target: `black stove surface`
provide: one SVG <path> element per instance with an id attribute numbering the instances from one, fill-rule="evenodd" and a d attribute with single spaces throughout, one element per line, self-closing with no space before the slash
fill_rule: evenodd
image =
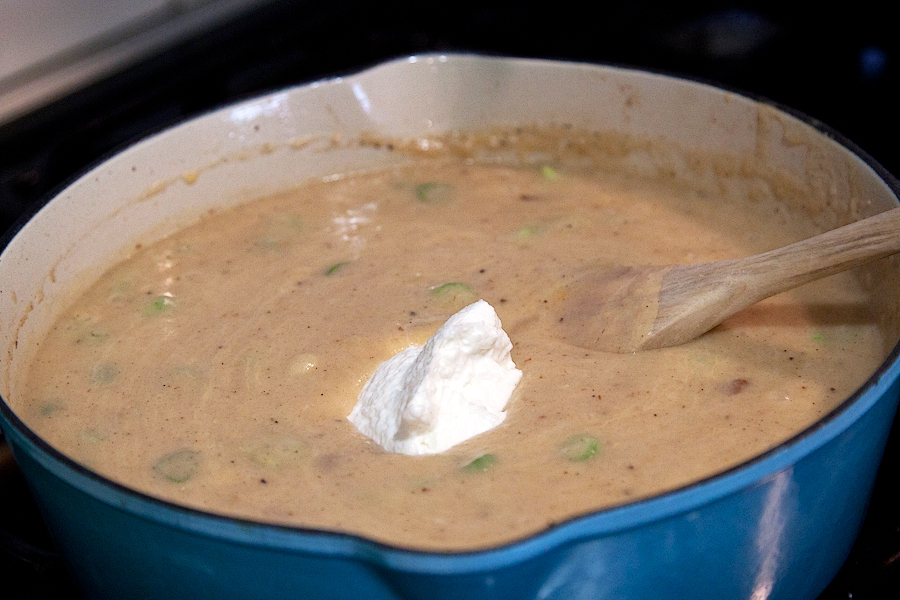
<path id="1" fill-rule="evenodd" d="M 597 5 L 598 13 L 572 1 L 545 5 L 503 1 L 466 1 L 430 6 L 408 0 L 386 3 L 311 0 L 274 2 L 203 36 L 186 42 L 0 128 L 0 232 L 38 208 L 54 190 L 108 154 L 134 140 L 192 116 L 233 101 L 278 88 L 351 72 L 390 58 L 433 52 L 465 52 L 621 64 L 704 79 L 788 105 L 828 124 L 858 144 L 895 175 L 900 172 L 900 154 L 894 141 L 900 137 L 900 122 L 892 112 L 900 105 L 897 37 L 885 10 L 865 1 L 831 11 L 804 12 L 780 2 L 734 3 L 626 3 Z M 21 475 L 4 457 L 0 445 L 0 580 L 4 597 L 50 599 L 78 597 L 44 527 Z M 892 484 L 900 468 L 900 428 L 895 423 L 865 524 L 851 555 L 820 599 L 900 598 L 900 495 Z"/>

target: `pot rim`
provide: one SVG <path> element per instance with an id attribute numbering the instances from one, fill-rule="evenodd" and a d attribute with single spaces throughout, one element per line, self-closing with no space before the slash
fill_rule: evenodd
<path id="1" fill-rule="evenodd" d="M 239 544 L 367 560 L 377 564 L 416 572 L 447 573 L 487 571 L 517 563 L 583 538 L 616 534 L 691 512 L 777 475 L 842 433 L 882 399 L 900 375 L 900 341 L 874 373 L 854 393 L 814 423 L 770 449 L 746 461 L 702 479 L 656 495 L 571 517 L 546 529 L 497 546 L 458 551 L 431 551 L 392 545 L 352 533 L 269 523 L 213 513 L 163 500 L 122 485 L 87 468 L 52 447 L 18 418 L 0 394 L 0 423 L 17 437 L 22 449 L 11 443 L 12 452 L 25 451 L 53 474 L 103 503 L 148 520 Z M 410 56 L 383 61 L 350 72 L 286 88 L 282 91 L 317 85 L 339 84 L 389 64 L 424 60 L 457 61 L 509 61 L 527 64 L 546 63 L 569 68 L 608 68 L 641 73 L 692 83 L 738 95 L 794 117 L 845 148 L 873 170 L 894 194 L 900 199 L 900 181 L 852 141 L 824 123 L 797 110 L 760 96 L 696 77 L 640 67 L 613 64 L 458 53 L 436 53 Z M 247 98 L 179 121 L 114 150 L 55 188 L 37 208 L 21 216 L 9 230 L 0 235 L 0 254 L 36 213 L 74 182 L 130 146 L 252 98 Z M 266 97 L 278 90 L 252 97 Z"/>

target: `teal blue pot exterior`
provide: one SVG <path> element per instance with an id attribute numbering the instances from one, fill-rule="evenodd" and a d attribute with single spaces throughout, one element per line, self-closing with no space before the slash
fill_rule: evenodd
<path id="1" fill-rule="evenodd" d="M 393 548 L 348 535 L 288 528 L 213 516 L 149 498 L 111 483 L 66 459 L 27 430 L 5 405 L 0 403 L 0 424 L 34 493 L 43 514 L 76 579 L 89 598 L 240 599 L 324 598 L 421 599 L 463 598 L 558 599 L 585 598 L 777 598 L 800 600 L 817 596 L 842 565 L 859 530 L 898 403 L 898 365 L 896 358 L 860 393 L 820 424 L 754 461 L 716 477 L 652 499 L 577 518 L 515 544 L 477 552 L 440 554 Z"/>

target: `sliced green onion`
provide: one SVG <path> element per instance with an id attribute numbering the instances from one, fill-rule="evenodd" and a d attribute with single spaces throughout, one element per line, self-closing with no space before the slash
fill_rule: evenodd
<path id="1" fill-rule="evenodd" d="M 546 180 L 553 181 L 560 179 L 560 175 L 555 169 L 548 165 L 543 165 L 540 169 L 541 174 Z"/>
<path id="2" fill-rule="evenodd" d="M 430 294 L 443 303 L 463 303 L 468 304 L 477 300 L 476 294 L 474 290 L 466 284 L 459 282 L 449 282 L 433 288 Z"/>
<path id="3" fill-rule="evenodd" d="M 543 228 L 539 225 L 532 225 L 518 229 L 515 233 L 516 238 L 521 242 L 525 242 L 538 235 L 542 232 Z"/>
<path id="4" fill-rule="evenodd" d="M 175 483 L 181 483 L 186 481 L 192 477 L 198 469 L 200 461 L 200 453 L 194 450 L 188 449 L 180 449 L 162 456 L 153 466 L 154 471 L 168 480 Z"/>
<path id="5" fill-rule="evenodd" d="M 329 267 L 324 271 L 324 275 L 329 276 L 334 274 L 345 267 L 350 264 L 349 261 L 339 262 L 334 264 Z"/>
<path id="6" fill-rule="evenodd" d="M 92 381 L 98 384 L 104 385 L 112 383 L 119 376 L 119 367 L 113 363 L 105 363 L 96 365 L 92 373 Z"/>
<path id="7" fill-rule="evenodd" d="M 470 473 L 477 473 L 486 471 L 495 465 L 496 461 L 495 455 L 488 453 L 476 458 L 463 467 L 463 471 Z"/>
<path id="8" fill-rule="evenodd" d="M 415 186 L 415 194 L 419 201 L 425 203 L 435 203 L 449 200 L 452 189 L 449 184 L 437 182 L 427 182 Z"/>
<path id="9" fill-rule="evenodd" d="M 173 297 L 164 295 L 161 295 L 156 297 L 153 301 L 144 307 L 143 312 L 144 316 L 153 317 L 165 313 L 174 307 L 176 303 Z"/>
<path id="10" fill-rule="evenodd" d="M 578 462 L 587 460 L 596 455 L 599 450 L 600 446 L 598 439 L 594 437 L 586 435 L 575 435 L 570 437 L 564 442 L 560 448 L 560 454 L 569 461 Z"/>
<path id="11" fill-rule="evenodd" d="M 62 409 L 62 405 L 59 402 L 51 401 L 44 404 L 39 408 L 39 412 L 41 416 L 45 417 L 49 417 L 55 414 Z"/>

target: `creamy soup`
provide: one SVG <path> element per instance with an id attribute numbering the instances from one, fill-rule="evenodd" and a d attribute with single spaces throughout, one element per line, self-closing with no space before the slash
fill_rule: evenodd
<path id="1" fill-rule="evenodd" d="M 477 549 L 522 538 L 577 515 L 646 497 L 720 472 L 777 445 L 828 412 L 862 384 L 883 358 L 882 341 L 861 288 L 847 273 L 762 302 L 687 345 L 633 354 L 614 354 L 578 348 L 561 341 L 557 316 L 562 276 L 588 265 L 692 263 L 744 256 L 774 248 L 817 233 L 772 201 L 740 204 L 667 181 L 561 166 L 480 165 L 449 159 L 306 183 L 295 190 L 223 212 L 149 247 L 135 247 L 129 259 L 104 275 L 57 323 L 39 349 L 19 412 L 51 444 L 93 470 L 148 494 L 211 512 L 269 522 L 349 532 L 405 547 L 439 550 Z M 501 426 L 438 455 L 413 457 L 384 452 L 346 420 L 363 385 L 380 363 L 411 344 L 421 345 L 453 312 L 482 297 L 495 308 L 513 343 L 513 360 L 524 373 Z"/>

